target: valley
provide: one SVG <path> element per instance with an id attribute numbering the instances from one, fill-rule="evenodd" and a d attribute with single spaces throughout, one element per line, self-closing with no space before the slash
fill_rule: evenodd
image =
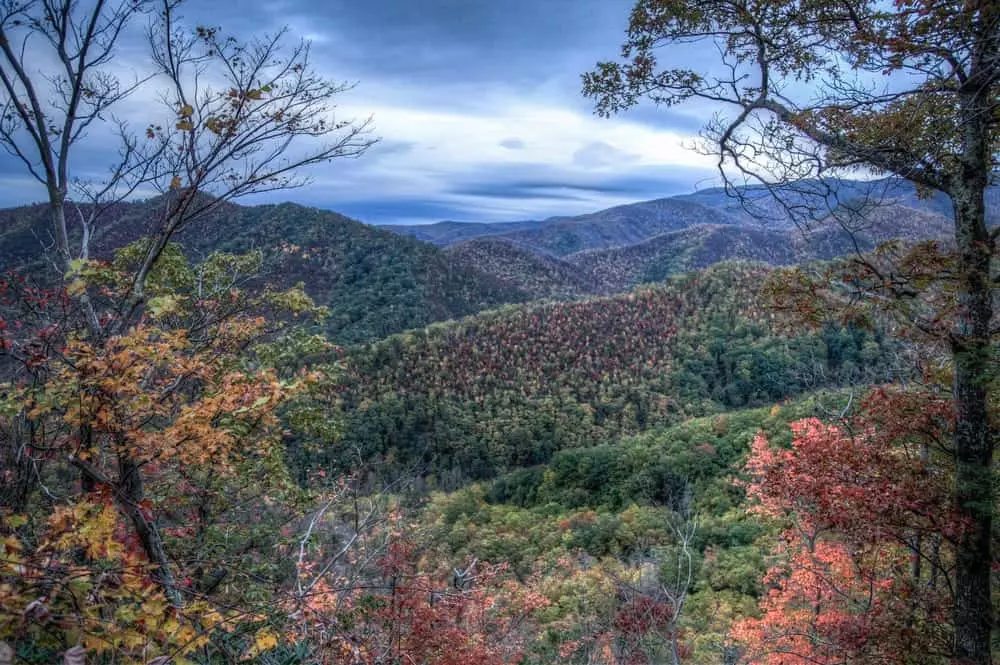
<path id="1" fill-rule="evenodd" d="M 432 636 L 446 632 L 483 662 L 651 663 L 675 643 L 688 663 L 719 663 L 736 631 L 755 627 L 773 569 L 772 543 L 788 536 L 781 519 L 758 512 L 763 490 L 752 486 L 762 437 L 781 450 L 808 444 L 801 423 L 825 421 L 849 427 L 883 419 L 886 406 L 939 413 L 927 374 L 933 346 L 901 336 L 892 311 L 865 320 L 810 319 L 793 306 L 797 281 L 807 274 L 853 274 L 887 247 L 946 248 L 950 221 L 930 202 L 893 189 L 897 196 L 871 211 L 864 227 L 849 228 L 830 216 L 801 227 L 780 215 L 766 221 L 750 215 L 720 193 L 706 192 L 540 222 L 458 223 L 376 228 L 328 211 L 294 205 L 214 207 L 203 227 L 176 233 L 168 271 L 151 282 L 170 299 L 153 301 L 143 324 L 186 336 L 209 318 L 223 315 L 247 330 L 216 329 L 207 342 L 187 341 L 211 383 L 213 356 L 228 358 L 217 370 L 269 378 L 282 398 L 262 396 L 232 412 L 260 413 L 235 428 L 257 452 L 248 460 L 235 448 L 209 465 L 228 470 L 218 476 L 154 470 L 146 488 L 151 505 L 160 507 L 165 546 L 199 592 L 242 606 L 261 596 L 292 603 L 283 585 L 339 583 L 350 590 L 294 600 L 321 621 L 350 612 L 327 642 L 293 631 L 269 645 L 284 605 L 261 611 L 239 630 L 283 657 L 361 640 L 399 639 L 409 653 L 436 653 Z M 132 265 L 122 258 L 140 247 L 162 199 L 116 205 L 94 238 L 90 278 L 98 286 Z M 44 275 L 47 259 L 36 242 L 46 223 L 40 206 L 1 211 L 0 272 Z M 59 281 L 5 282 L 4 316 L 30 319 L 52 304 L 35 296 Z M 18 381 L 16 355 L 58 338 L 60 330 L 7 327 L 1 329 L 7 377 Z M 454 620 L 421 599 L 452 584 L 465 612 L 485 612 L 483 625 Z M 108 408 L 141 397 L 143 389 L 111 383 L 116 368 L 91 389 L 108 396 Z M 294 571 L 284 556 L 316 532 L 341 554 L 323 564 L 326 548 L 302 549 Z M 208 300 L 197 286 L 221 267 L 234 273 Z M 226 488 L 213 500 L 201 490 L 178 503 L 171 485 Z M 233 572 L 207 570 L 196 563 L 209 546 Z M 456 580 L 462 569 L 492 571 L 468 589 Z M 933 420 L 919 435 L 903 425 L 901 436 L 937 436 L 945 421 Z M 276 587 L 215 585 L 251 575 Z M 684 612 L 647 623 L 648 613 L 668 611 L 683 597 Z M 390 594 L 400 605 L 383 606 L 385 579 L 401 580 Z M 194 412 L 201 398 L 195 389 L 177 405 Z M 189 428 L 179 420 L 165 430 L 172 438 Z M 39 655 L 58 649 L 39 634 Z M 262 329 L 254 312 L 278 318 Z M 313 565 L 327 565 L 329 575 L 312 578 Z M 176 455 L 199 459 L 179 442 Z M 159 331 L 141 344 L 159 344 Z M 450 663 L 440 654 L 423 662 Z"/>

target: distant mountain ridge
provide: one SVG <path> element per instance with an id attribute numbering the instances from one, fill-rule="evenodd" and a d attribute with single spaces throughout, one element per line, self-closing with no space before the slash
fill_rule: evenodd
<path id="1" fill-rule="evenodd" d="M 260 248 L 270 257 L 268 278 L 285 287 L 301 281 L 316 301 L 332 309 L 326 330 L 339 343 L 365 342 L 434 322 L 463 317 L 489 308 L 541 299 L 571 300 L 590 295 L 610 295 L 631 289 L 635 284 L 661 281 L 671 275 L 736 259 L 781 265 L 866 251 L 888 238 L 947 239 L 952 229 L 942 197 L 920 198 L 911 185 L 886 181 L 878 185 L 887 194 L 885 204 L 870 211 L 869 222 L 850 234 L 829 218 L 804 232 L 786 218 L 765 226 L 741 209 L 738 202 L 719 189 L 620 206 L 580 216 L 497 224 L 446 222 L 424 226 L 376 228 L 333 212 L 291 204 L 248 206 L 221 204 L 207 219 L 179 233 L 175 239 L 193 260 L 215 251 L 241 252 Z M 0 210 L 0 272 L 20 267 L 59 279 L 43 253 L 50 237 L 45 205 Z M 153 200 L 115 205 L 95 233 L 94 257 L 103 258 L 147 233 L 158 202 Z M 992 221 L 1000 219 L 1000 189 L 992 188 L 986 196 Z M 874 185 L 844 181 L 845 197 Z M 757 207 L 776 206 L 761 197 Z"/>
<path id="2" fill-rule="evenodd" d="M 894 238 L 927 239 L 946 239 L 951 222 L 946 217 L 898 205 L 893 205 L 875 210 L 864 226 L 849 233 L 831 219 L 807 231 L 795 228 L 777 229 L 755 226 L 731 225 L 699 225 L 659 235 L 633 245 L 605 250 L 588 250 L 567 256 L 563 260 L 579 269 L 598 286 L 600 293 L 618 293 L 640 283 L 659 282 L 671 275 L 704 268 L 728 260 L 752 260 L 778 266 L 833 258 L 859 251 L 870 251 L 880 243 Z"/>
<path id="3" fill-rule="evenodd" d="M 595 281 L 603 293 L 611 294 L 621 292 L 636 284 L 661 281 L 670 275 L 706 267 L 731 259 L 755 260 L 774 265 L 787 265 L 805 259 L 789 241 L 789 232 L 761 230 L 733 225 L 728 226 L 704 224 L 658 235 L 637 244 L 604 250 L 587 250 L 568 256 L 565 260 Z"/>
<path id="4" fill-rule="evenodd" d="M 450 222 L 419 226 L 384 226 L 401 235 L 411 235 L 446 248 L 449 254 L 537 297 L 571 298 L 583 288 L 593 289 L 586 293 L 607 295 L 624 291 L 639 283 L 660 281 L 667 276 L 729 260 L 758 260 L 777 266 L 871 250 L 878 244 L 892 238 L 945 240 L 951 235 L 950 202 L 942 194 L 923 199 L 910 183 L 889 179 L 874 181 L 815 181 L 785 200 L 785 205 L 825 212 L 828 205 L 838 214 L 814 219 L 804 229 L 795 223 L 786 208 L 761 187 L 746 188 L 741 201 L 720 188 L 626 205 L 574 217 L 556 217 L 540 221 L 494 223 Z M 1000 188 L 994 187 L 987 194 L 988 215 L 994 222 L 1000 218 Z M 868 209 L 859 217 L 842 213 L 860 209 L 862 200 Z"/>
<path id="5" fill-rule="evenodd" d="M 912 183 L 898 178 L 887 178 L 879 180 L 863 181 L 836 179 L 811 181 L 803 188 L 804 196 L 816 199 L 828 193 L 828 203 L 838 203 L 846 204 L 865 199 L 875 208 L 900 205 L 950 218 L 953 213 L 951 203 L 947 196 L 939 192 L 934 192 L 929 196 L 922 195 Z M 709 188 L 692 193 L 679 195 L 674 198 L 704 205 L 721 210 L 744 221 L 759 223 L 762 216 L 768 225 L 788 225 L 787 214 L 763 186 L 751 186 L 744 189 L 744 202 L 720 188 Z M 988 217 L 996 223 L 1000 218 L 1000 184 L 987 189 L 985 197 Z M 753 215 L 745 209 L 743 202 L 748 203 Z M 794 202 L 795 196 L 788 196 Z"/>
<path id="6" fill-rule="evenodd" d="M 543 220 L 504 222 L 460 222 L 450 221 L 424 225 L 381 225 L 385 229 L 445 247 L 483 236 L 502 237 L 537 251 L 563 256 L 588 249 L 606 249 L 634 244 L 665 232 L 676 231 L 702 224 L 753 226 L 771 230 L 788 230 L 796 227 L 788 215 L 763 187 L 745 187 L 742 201 L 722 188 L 711 188 L 665 198 L 622 205 L 583 215 L 553 217 Z M 946 196 L 939 193 L 923 199 L 912 184 L 897 178 L 871 181 L 834 180 L 816 181 L 814 188 L 805 187 L 800 198 L 818 197 L 829 190 L 836 192 L 827 202 L 849 204 L 868 197 L 874 211 L 884 207 L 900 206 L 947 217 L 951 216 L 951 206 Z M 1000 219 L 1000 185 L 986 191 L 987 216 L 995 222 Z"/>
<path id="7" fill-rule="evenodd" d="M 677 230 L 701 223 L 736 224 L 738 220 L 701 204 L 682 201 L 675 198 L 665 198 L 613 207 L 605 210 L 572 217 L 554 217 L 539 221 L 487 223 L 463 222 L 443 222 L 427 225 L 384 225 L 380 227 L 399 234 L 411 236 L 444 247 L 481 237 L 501 237 L 537 252 L 558 256 L 563 256 L 588 249 L 603 249 L 635 243 L 661 233 Z"/>

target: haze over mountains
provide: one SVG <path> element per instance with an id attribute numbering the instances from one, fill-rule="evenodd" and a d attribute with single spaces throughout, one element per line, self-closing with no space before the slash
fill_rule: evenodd
<path id="1" fill-rule="evenodd" d="M 549 298 L 562 300 L 619 293 L 641 283 L 662 281 L 667 276 L 735 259 L 785 265 L 869 250 L 890 238 L 946 239 L 951 227 L 943 197 L 922 200 L 911 186 L 892 181 L 873 183 L 835 181 L 841 202 L 848 203 L 875 188 L 881 200 L 865 217 L 870 221 L 849 233 L 832 219 L 818 220 L 805 230 L 796 226 L 774 201 L 748 189 L 750 211 L 720 189 L 619 206 L 590 214 L 536 221 L 494 223 L 446 222 L 421 226 L 372 227 L 334 212 L 292 204 L 251 206 L 226 204 L 213 211 L 210 218 L 178 234 L 177 241 L 192 260 L 216 251 L 239 252 L 260 249 L 268 262 L 270 278 L 287 287 L 302 281 L 312 297 L 333 310 L 326 330 L 341 343 L 363 342 L 442 320 L 458 318 L 500 305 Z M 48 224 L 43 205 L 0 210 L 0 271 L 41 262 Z M 95 257 L 108 259 L 114 250 L 143 236 L 156 212 L 157 200 L 116 205 L 96 232 Z M 992 219 L 1000 218 L 1000 191 L 993 189 L 988 199 Z"/>

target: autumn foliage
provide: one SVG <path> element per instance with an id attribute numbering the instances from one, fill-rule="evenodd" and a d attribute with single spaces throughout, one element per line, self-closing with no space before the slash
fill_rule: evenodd
<path id="1" fill-rule="evenodd" d="M 778 562 L 764 580 L 768 592 L 760 601 L 761 617 L 740 622 L 734 631 L 752 661 L 769 664 L 862 662 L 892 664 L 941 659 L 949 655 L 954 545 L 964 526 L 955 513 L 949 489 L 948 459 L 939 446 L 951 424 L 950 403 L 929 393 L 882 389 L 870 395 L 857 418 L 843 426 L 826 425 L 813 418 L 793 424 L 794 440 L 791 450 L 771 448 L 764 436 L 757 436 L 746 464 L 748 493 L 756 502 L 756 511 L 787 524 L 775 553 Z"/>
<path id="2" fill-rule="evenodd" d="M 127 662 L 141 662 L 158 655 L 178 657 L 204 647 L 213 631 L 231 631 L 236 625 L 221 596 L 208 601 L 206 581 L 220 564 L 228 575 L 233 562 L 205 561 L 183 543 L 188 537 L 228 557 L 212 535 L 234 515 L 219 490 L 248 502 L 240 510 L 260 520 L 262 493 L 282 494 L 278 409 L 310 378 L 305 372 L 280 380 L 275 369 L 254 361 L 252 345 L 281 326 L 262 315 L 280 310 L 297 314 L 307 304 L 292 292 L 251 294 L 212 278 L 241 264 L 237 257 L 215 256 L 195 268 L 171 251 L 150 280 L 150 304 L 140 321 L 120 334 L 98 339 L 81 324 L 78 289 L 71 283 L 66 289 L 36 289 L 24 278 L 11 277 L 0 284 L 0 371 L 8 381 L 0 398 L 0 441 L 10 466 L 3 470 L 11 488 L 0 505 L 4 554 L 0 567 L 0 638 L 45 655 L 78 645 L 93 654 L 113 654 Z M 80 280 L 98 297 L 111 298 L 128 280 L 127 249 L 120 253 L 123 264 L 91 262 L 82 266 Z M 231 603 L 241 594 L 224 594 Z"/>

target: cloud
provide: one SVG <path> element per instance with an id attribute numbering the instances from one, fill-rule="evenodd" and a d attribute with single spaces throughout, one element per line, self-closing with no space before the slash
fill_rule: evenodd
<path id="1" fill-rule="evenodd" d="M 259 17 L 256 29 L 286 25 L 302 35 L 322 35 L 316 53 L 336 57 L 337 66 L 348 77 L 437 85 L 447 82 L 525 82 L 573 72 L 566 78 L 576 90 L 579 71 L 567 69 L 566 65 L 589 67 L 597 58 L 592 49 L 596 43 L 605 45 L 604 53 L 614 53 L 624 31 L 633 0 L 507 0 L 502 3 L 479 0 L 367 0 L 328 0 L 322 3 L 294 0 L 258 3 L 253 0 L 235 0 L 233 15 Z M 208 7 L 207 0 L 193 0 L 189 11 Z"/>
<path id="2" fill-rule="evenodd" d="M 485 105 L 488 110 L 439 110 L 409 107 L 376 106 L 373 111 L 379 134 L 407 147 L 373 159 L 334 163 L 316 172 L 315 193 L 300 191 L 312 204 L 346 210 L 366 221 L 390 223 L 418 218 L 434 208 L 421 205 L 408 212 L 400 205 L 384 206 L 375 203 L 382 197 L 400 201 L 423 201 L 448 208 L 451 217 L 484 221 L 519 219 L 588 212 L 603 206 L 689 191 L 699 182 L 712 177 L 712 162 L 688 148 L 692 137 L 667 130 L 621 120 L 611 123 L 575 110 L 533 103 L 496 99 Z M 504 145 L 515 126 L 522 146 L 514 151 Z"/>
<path id="3" fill-rule="evenodd" d="M 521 219 L 583 213 L 626 202 L 691 191 L 696 185 L 712 184 L 713 162 L 691 150 L 705 114 L 643 108 L 636 113 L 608 120 L 593 116 L 590 103 L 581 97 L 579 74 L 617 51 L 633 0 L 510 0 L 504 4 L 479 0 L 329 0 L 323 4 L 297 0 L 232 0 L 223 22 L 224 33 L 248 37 L 287 25 L 290 38 L 312 39 L 311 62 L 325 77 L 359 84 L 337 98 L 337 119 L 374 117 L 375 132 L 383 140 L 359 160 L 337 160 L 310 170 L 312 185 L 292 191 L 252 197 L 246 203 L 292 200 L 340 211 L 370 223 L 427 222 L 450 217 L 484 221 Z M 106 135 L 97 130 L 73 163 L 77 173 L 90 176 L 103 173 L 116 154 Z M 0 183 L 7 205 L 42 199 L 42 189 L 25 187 L 18 165 L 0 154 Z M 158 92 L 148 87 L 116 112 L 140 130 L 148 121 Z M 192 0 L 183 5 L 187 25 L 214 24 L 218 4 Z M 123 43 L 121 67 L 143 69 L 143 51 L 135 36 Z"/>

